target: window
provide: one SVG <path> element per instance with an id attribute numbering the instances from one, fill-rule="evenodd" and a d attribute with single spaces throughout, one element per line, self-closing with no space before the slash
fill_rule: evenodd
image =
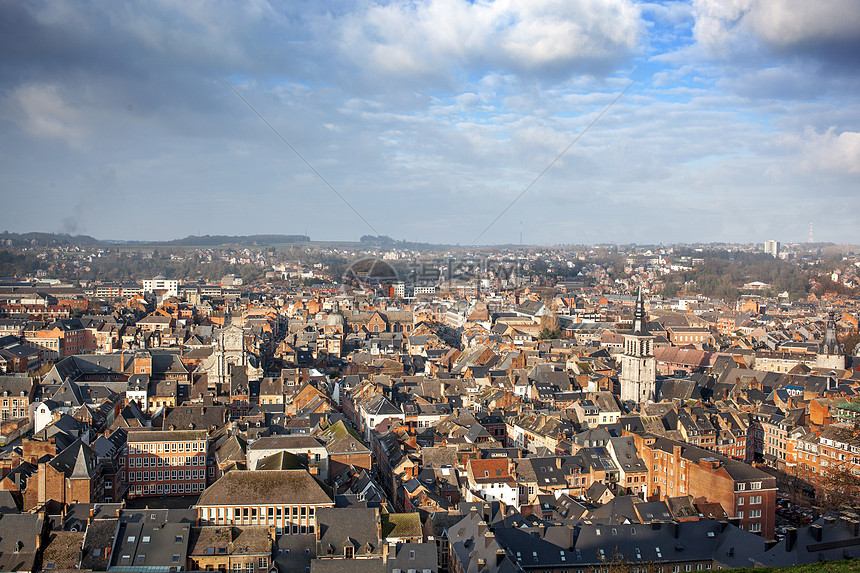
<path id="1" fill-rule="evenodd" d="M 740 506 L 744 505 L 744 499 L 743 497 L 739 497 L 737 501 L 737 505 Z"/>
<path id="2" fill-rule="evenodd" d="M 151 538 L 150 536 L 142 536 L 141 541 L 143 543 L 149 543 Z"/>
<path id="3" fill-rule="evenodd" d="M 761 504 L 762 498 L 761 496 L 751 496 L 750 499 L 750 504 L 753 505 Z"/>
<path id="4" fill-rule="evenodd" d="M 260 557 L 258 560 L 258 567 L 261 569 L 266 569 L 268 566 L 268 558 L 266 557 Z"/>
<path id="5" fill-rule="evenodd" d="M 761 532 L 761 524 L 759 523 L 751 523 L 749 527 L 749 531 L 754 533 Z"/>
<path id="6" fill-rule="evenodd" d="M 738 518 L 743 519 L 744 515 L 744 514 L 743 510 L 739 510 L 738 513 Z"/>
<path id="7" fill-rule="evenodd" d="M 761 511 L 760 509 L 756 509 L 754 510 L 750 510 L 749 513 L 749 518 L 751 519 L 756 518 L 760 518 L 761 516 Z"/>
<path id="8" fill-rule="evenodd" d="M 753 490 L 760 490 L 761 488 L 762 482 L 752 482 L 750 485 L 750 489 Z"/>

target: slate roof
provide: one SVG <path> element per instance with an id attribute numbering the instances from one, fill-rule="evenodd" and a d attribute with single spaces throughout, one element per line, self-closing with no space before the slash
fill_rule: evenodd
<path id="1" fill-rule="evenodd" d="M 33 569 L 37 553 L 36 538 L 42 533 L 45 521 L 36 514 L 0 514 L 0 567 L 0 571 L 29 571 Z"/>
<path id="2" fill-rule="evenodd" d="M 258 471 L 231 471 L 225 474 L 205 490 L 199 499 L 197 506 L 226 505 L 291 505 L 295 504 L 322 505 L 332 504 L 332 501 L 322 488 L 306 470 Z"/>
<path id="3" fill-rule="evenodd" d="M 326 555 L 330 554 L 343 555 L 345 546 L 352 546 L 356 554 L 368 555 L 382 555 L 382 540 L 380 536 L 379 524 L 380 520 L 379 510 L 375 508 L 364 508 L 350 507 L 348 508 L 319 508 L 316 513 L 318 532 L 317 555 Z"/>

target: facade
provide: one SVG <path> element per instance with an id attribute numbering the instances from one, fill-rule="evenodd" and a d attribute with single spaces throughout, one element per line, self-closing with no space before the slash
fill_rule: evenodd
<path id="1" fill-rule="evenodd" d="M 154 293 L 157 291 L 165 291 L 166 296 L 171 297 L 169 296 L 179 297 L 179 281 L 175 279 L 168 279 L 162 275 L 158 275 L 152 279 L 146 279 L 142 281 L 143 293 Z"/>
<path id="2" fill-rule="evenodd" d="M 29 416 L 29 408 L 35 385 L 30 377 L 26 375 L 7 375 L 5 376 L 0 376 L 0 420 L 4 421 L 13 419 L 26 418 Z"/>
<path id="3" fill-rule="evenodd" d="M 121 470 L 121 480 L 128 484 L 128 497 L 181 495 L 200 493 L 205 489 L 208 451 L 207 431 L 203 430 L 179 430 L 167 431 L 133 430 L 128 433 L 126 449 L 120 458 Z"/>

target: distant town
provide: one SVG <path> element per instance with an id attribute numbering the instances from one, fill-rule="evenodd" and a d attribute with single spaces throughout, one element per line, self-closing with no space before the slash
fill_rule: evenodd
<path id="1" fill-rule="evenodd" d="M 144 571 L 457 573 L 596 572 L 656 573 L 818 564 L 860 557 L 860 246 L 768 240 L 755 244 L 453 246 L 412 243 L 372 235 L 355 242 L 322 242 L 305 235 L 197 236 L 157 243 L 105 241 L 83 236 L 4 232 L 0 242 L 0 571 Z"/>

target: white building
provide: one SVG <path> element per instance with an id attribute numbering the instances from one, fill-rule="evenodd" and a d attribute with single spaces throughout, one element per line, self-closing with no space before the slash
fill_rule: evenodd
<path id="1" fill-rule="evenodd" d="M 146 279 L 142 281 L 142 285 L 144 293 L 153 293 L 157 291 L 165 291 L 166 296 L 179 296 L 179 281 L 175 279 L 168 279 L 162 275 L 158 275 L 152 279 Z"/>
<path id="2" fill-rule="evenodd" d="M 771 255 L 776 258 L 779 258 L 780 244 L 778 241 L 773 240 L 769 240 L 764 243 L 764 252 Z"/>

